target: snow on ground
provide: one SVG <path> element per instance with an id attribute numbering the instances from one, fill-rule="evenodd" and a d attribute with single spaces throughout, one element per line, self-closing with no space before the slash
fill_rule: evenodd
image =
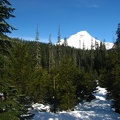
<path id="1" fill-rule="evenodd" d="M 75 111 L 67 112 L 61 112 L 57 114 L 52 113 L 48 112 L 36 112 L 35 116 L 34 116 L 33 120 L 120 120 L 120 114 L 117 113 L 112 110 L 111 105 L 111 101 L 106 100 L 106 93 L 107 93 L 105 89 L 98 86 L 96 92 L 94 94 L 96 98 L 97 99 L 95 99 L 90 102 L 84 102 L 83 104 L 79 104 L 78 107 L 77 105 Z"/>

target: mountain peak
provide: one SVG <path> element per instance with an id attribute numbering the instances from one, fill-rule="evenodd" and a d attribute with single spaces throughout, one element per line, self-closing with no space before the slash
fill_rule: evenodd
<path id="1" fill-rule="evenodd" d="M 77 32 L 76 34 L 70 36 L 67 40 L 68 46 L 69 46 L 82 49 L 84 48 L 85 49 L 89 49 L 87 50 L 91 49 L 91 47 L 92 45 L 94 50 L 95 48 L 96 43 L 99 47 L 100 46 L 100 42 L 102 41 L 96 39 L 90 35 L 87 31 L 79 31 L 81 32 Z M 105 42 L 106 49 L 108 49 L 112 48 L 113 44 L 114 43 Z M 64 42 L 64 40 L 62 39 L 60 44 L 63 44 Z"/>
<path id="2" fill-rule="evenodd" d="M 75 34 L 82 35 L 90 35 L 87 31 L 83 30 L 85 31 L 80 31 Z"/>

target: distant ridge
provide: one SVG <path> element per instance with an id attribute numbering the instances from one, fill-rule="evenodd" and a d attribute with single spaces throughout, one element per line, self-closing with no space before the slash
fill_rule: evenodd
<path id="1" fill-rule="evenodd" d="M 114 44 L 109 42 L 103 42 L 99 40 L 98 40 L 93 37 L 86 31 L 81 31 L 75 34 L 70 36 L 67 40 L 67 42 L 68 46 L 72 46 L 71 47 L 83 49 L 83 48 L 87 50 L 88 48 L 88 50 L 92 49 L 90 48 L 95 49 L 96 44 L 97 45 L 100 46 L 100 42 L 104 43 L 106 47 L 106 49 L 111 49 L 112 48 Z M 64 39 L 61 39 L 60 42 L 61 46 L 64 42 Z"/>

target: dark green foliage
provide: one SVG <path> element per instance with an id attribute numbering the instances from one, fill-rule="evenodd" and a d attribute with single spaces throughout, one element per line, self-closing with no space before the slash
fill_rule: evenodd
<path id="1" fill-rule="evenodd" d="M 85 73 L 84 71 L 80 71 L 78 75 L 76 77 L 76 82 L 75 80 L 76 84 L 76 93 L 78 102 L 82 101 L 83 100 L 87 100 L 88 98 L 92 93 L 95 89 L 96 87 L 96 82 L 92 74 L 90 73 Z"/>
<path id="2" fill-rule="evenodd" d="M 32 74 L 31 74 L 33 71 L 32 67 L 31 64 L 32 66 L 31 56 L 28 54 L 27 49 L 25 45 L 21 43 L 16 43 L 18 44 L 15 44 L 12 50 L 13 51 L 11 57 L 11 79 L 13 80 L 13 84 L 17 86 L 19 90 L 22 94 L 28 93 L 29 90 L 27 89 L 27 85 L 32 78 Z"/>
<path id="3" fill-rule="evenodd" d="M 13 53 L 12 51 L 13 47 L 13 46 L 12 42 L 4 40 L 5 41 L 0 40 L 0 61 L 1 59 L 0 66 L 0 116 L 1 120 L 7 119 L 10 120 L 8 119 L 13 119 L 18 120 L 19 116 L 24 113 L 26 112 L 24 111 L 26 111 L 23 103 L 21 103 L 21 97 L 20 99 L 21 93 L 19 91 L 19 87 L 15 87 L 18 85 L 14 84 L 13 73 L 13 65 L 12 67 L 13 63 L 11 61 Z M 24 98 L 26 97 L 22 98 L 23 101 L 25 101 Z"/>
<path id="4" fill-rule="evenodd" d="M 120 64 L 118 59 L 118 55 L 117 57 L 116 52 L 111 50 L 110 53 L 110 54 L 113 53 L 115 53 L 109 56 L 112 56 L 108 58 L 110 59 L 107 61 L 106 69 L 102 70 L 101 71 L 101 76 L 100 85 L 103 85 L 101 86 L 106 87 L 109 93 L 110 96 L 111 94 L 111 96 L 115 101 L 114 108 L 115 106 L 116 111 L 120 113 L 120 103 L 119 105 L 120 101 L 120 91 L 119 93 L 120 89 Z"/>
<path id="5" fill-rule="evenodd" d="M 10 86 L 10 84 L 6 84 L 1 86 L 2 87 L 2 91 L 0 91 L 0 93 L 4 93 L 0 95 L 3 97 L 1 98 L 0 99 L 0 116 L 1 120 L 6 120 L 6 119 L 10 120 L 13 119 L 18 120 L 21 114 L 25 113 L 26 112 L 24 106 L 20 101 L 20 96 L 17 90 L 14 86 Z"/>
<path id="6" fill-rule="evenodd" d="M 58 89 L 58 98 L 60 101 L 59 106 L 61 110 L 64 109 L 62 110 L 67 110 L 73 108 L 75 106 L 76 102 L 76 96 L 75 92 L 76 90 L 75 77 L 77 74 L 77 70 L 74 65 L 74 63 L 70 60 L 72 59 L 65 59 L 61 64 L 59 68 L 58 74 L 58 78 L 57 83 L 58 84 L 56 89 Z"/>
<path id="7" fill-rule="evenodd" d="M 0 36 L 1 38 L 3 34 L 6 33 L 11 33 L 11 30 L 15 30 L 16 29 L 9 24 L 7 23 L 9 22 L 5 21 L 12 17 L 16 17 L 12 14 L 15 9 L 10 6 L 12 6 L 8 0 L 1 0 L 0 3 Z"/>
<path id="8" fill-rule="evenodd" d="M 38 70 L 34 69 L 34 73 L 31 74 L 35 74 L 34 75 L 33 79 L 30 80 L 28 84 L 30 84 L 29 89 L 29 93 L 27 94 L 31 94 L 30 95 L 33 99 L 34 102 L 43 102 L 41 103 L 45 102 L 47 95 L 48 94 L 50 94 L 48 90 L 49 90 L 50 83 L 49 76 L 46 70 L 42 68 L 40 68 L 36 69 Z"/>
<path id="9" fill-rule="evenodd" d="M 114 106 L 116 110 L 116 112 L 120 113 L 120 64 L 118 64 L 115 66 L 114 75 L 115 78 L 112 86 L 113 86 L 113 90 L 112 88 L 111 93 L 115 101 L 115 105 Z"/>

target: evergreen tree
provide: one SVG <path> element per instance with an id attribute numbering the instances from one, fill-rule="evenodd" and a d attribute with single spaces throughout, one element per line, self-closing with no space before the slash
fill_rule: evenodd
<path id="1" fill-rule="evenodd" d="M 92 100 L 90 99 L 88 98 L 93 94 L 91 93 L 95 90 L 96 86 L 96 82 L 92 74 L 93 73 L 91 73 L 86 72 L 85 74 L 85 72 L 81 70 L 76 76 L 76 84 L 75 82 L 76 86 L 76 94 L 78 102 L 82 102 L 81 101 L 86 99 L 87 100 Z"/>
<path id="2" fill-rule="evenodd" d="M 38 29 L 37 27 L 36 34 L 36 39 L 35 37 L 36 43 L 36 68 L 39 68 L 41 65 L 41 51 L 39 39 L 39 34 Z"/>
<path id="3" fill-rule="evenodd" d="M 73 58 L 74 64 L 77 68 L 77 61 L 76 54 L 76 50 L 77 49 L 73 48 Z"/>
<path id="4" fill-rule="evenodd" d="M 57 48 L 56 46 L 57 50 L 56 52 L 57 56 L 57 60 L 56 58 L 57 62 L 56 60 L 56 65 L 60 65 L 61 59 L 61 52 L 60 39 L 60 27 L 59 25 L 58 31 L 58 35 Z"/>
<path id="5" fill-rule="evenodd" d="M 17 89 L 15 84 L 13 84 L 13 80 L 11 70 L 13 66 L 11 65 L 13 65 L 11 61 L 12 51 L 13 47 L 11 46 L 13 46 L 11 42 L 9 41 L 4 41 L 0 40 L 1 45 L 0 48 L 1 49 L 0 54 L 1 63 L 0 64 L 0 116 L 1 120 L 7 120 L 5 119 L 12 120 L 10 119 L 18 120 L 21 114 L 25 113 L 26 110 L 25 109 L 23 103 L 22 104 L 20 100 L 21 98 L 21 94 L 18 89 Z"/>
<path id="6" fill-rule="evenodd" d="M 57 95 L 60 102 L 59 101 L 59 105 L 60 109 L 65 110 L 67 110 L 73 108 L 76 103 L 76 97 L 75 90 L 76 92 L 76 87 L 74 83 L 75 82 L 75 78 L 77 71 L 73 63 L 70 59 L 65 59 L 61 64 L 59 69 L 58 76 L 58 82 L 57 80 L 58 86 L 58 92 L 57 94 L 59 95 Z"/>
<path id="7" fill-rule="evenodd" d="M 34 102 L 39 102 L 43 103 L 47 101 L 48 96 L 46 95 L 50 94 L 49 91 L 50 93 L 49 89 L 50 83 L 49 76 L 46 70 L 40 67 L 41 68 L 36 69 L 38 70 L 34 69 L 34 72 L 32 73 L 34 77 L 33 78 L 32 80 L 31 78 L 30 84 L 29 93 Z"/>
<path id="8" fill-rule="evenodd" d="M 114 74 L 115 78 L 112 86 L 113 86 L 113 90 L 112 88 L 111 93 L 113 97 L 113 98 L 115 101 L 114 107 L 115 107 L 116 112 L 120 113 L 120 64 L 119 63 L 115 65 Z"/>
<path id="9" fill-rule="evenodd" d="M 115 43 L 118 47 L 120 44 L 120 24 L 119 22 L 118 27 L 116 32 L 117 36 L 116 43 Z"/>
<path id="10" fill-rule="evenodd" d="M 105 62 L 104 60 L 105 64 L 104 68 L 100 70 L 100 78 L 99 82 L 101 86 L 103 86 L 107 88 L 108 92 L 112 92 L 111 91 L 113 88 L 113 84 L 115 77 L 114 70 L 116 58 L 116 54 L 114 50 L 110 50 L 108 53 L 108 57 L 107 55 L 106 60 Z"/>
<path id="11" fill-rule="evenodd" d="M 17 94 L 13 92 L 16 92 L 12 89 L 10 89 L 11 83 L 11 79 L 9 79 L 10 62 L 8 61 L 10 61 L 9 56 L 10 58 L 10 48 L 12 47 L 10 42 L 8 41 L 6 41 L 0 40 L 0 116 L 1 120 L 3 120 L 13 118 L 17 120 L 17 114 L 18 116 L 17 112 L 18 112 L 17 110 L 13 110 L 13 109 L 17 109 L 16 106 L 17 108 L 17 103 L 16 105 L 17 100 L 16 103 L 13 99 L 15 98 L 15 94 Z"/>
<path id="12" fill-rule="evenodd" d="M 3 120 L 9 120 L 13 119 L 15 120 L 19 120 L 20 115 L 23 114 L 22 107 L 22 105 L 20 105 L 19 101 L 18 97 L 19 99 L 19 94 L 17 93 L 17 89 L 13 86 L 12 86 L 8 83 L 4 85 L 2 85 L 2 93 L 0 93 L 1 100 L 0 101 L 0 119 Z"/>
<path id="13" fill-rule="evenodd" d="M 49 36 L 49 73 L 50 73 L 53 66 L 53 51 L 52 47 L 51 34 Z"/>
<path id="14" fill-rule="evenodd" d="M 11 3 L 7 0 L 1 0 L 0 3 L 0 36 L 1 36 L 6 33 L 11 33 L 11 30 L 15 30 L 15 28 L 10 25 L 11 24 L 8 24 L 7 20 L 11 17 L 16 17 L 12 14 L 15 9 L 14 7 L 13 9 Z"/>
<path id="15" fill-rule="evenodd" d="M 31 64 L 32 64 L 31 61 L 32 63 L 31 58 L 32 57 L 28 54 L 27 49 L 24 43 L 17 43 L 13 48 L 13 53 L 11 59 L 11 77 L 13 81 L 14 85 L 15 85 L 19 88 L 17 89 L 22 93 L 20 94 L 25 94 L 30 91 L 28 89 L 27 87 L 29 82 L 32 78 L 32 72 L 33 72 Z"/>

